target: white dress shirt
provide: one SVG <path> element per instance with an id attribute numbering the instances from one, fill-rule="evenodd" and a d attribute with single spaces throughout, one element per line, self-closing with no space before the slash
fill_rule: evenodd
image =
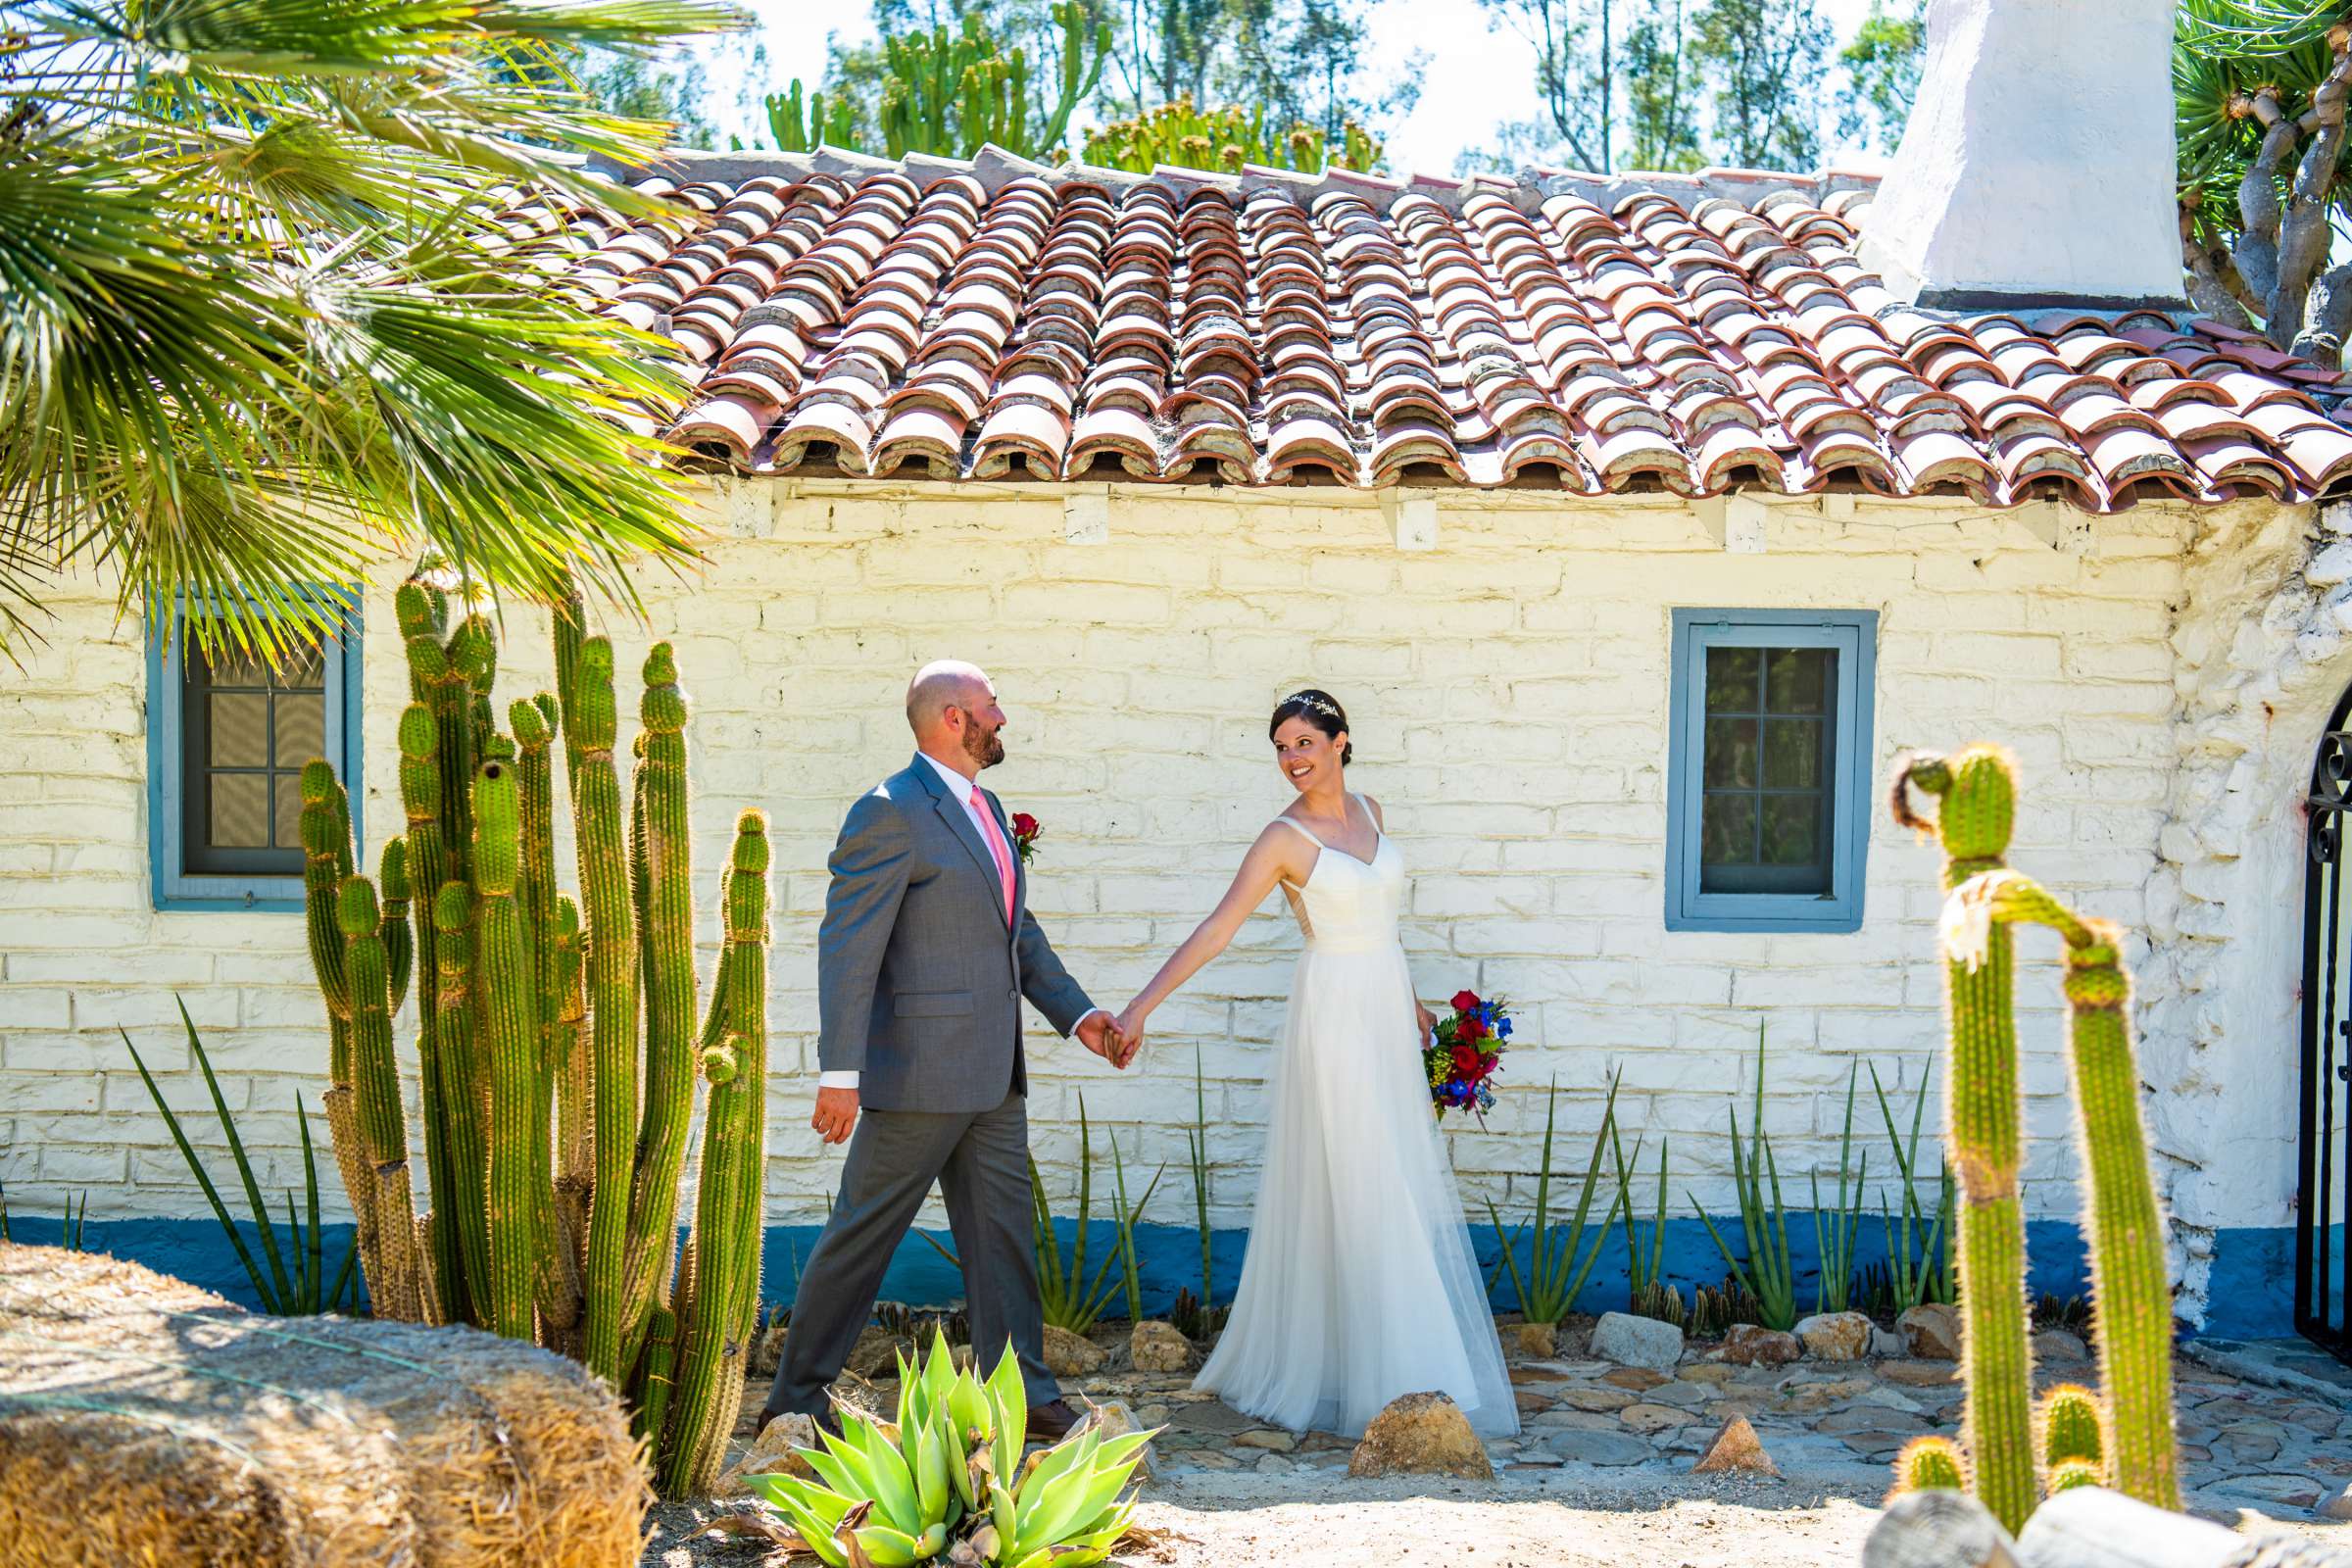
<path id="1" fill-rule="evenodd" d="M 980 794 L 976 781 L 926 753 L 918 753 L 919 758 L 936 771 L 951 796 L 960 801 L 969 819 L 985 845 L 993 835 L 1004 837 L 1004 828 L 983 819 L 982 813 L 988 809 Z M 828 1070 L 819 1073 L 819 1089 L 858 1089 L 861 1074 L 855 1070 Z M 1099 1013 L 1108 1016 L 1107 1009 L 1096 1007 L 1080 1017 L 1078 1024 Z M 1010 840 L 1005 838 L 1007 853 L 1014 853 Z"/>

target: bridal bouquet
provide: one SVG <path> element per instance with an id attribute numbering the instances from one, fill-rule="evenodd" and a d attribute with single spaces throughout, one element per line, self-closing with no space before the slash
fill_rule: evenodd
<path id="1" fill-rule="evenodd" d="M 1512 1023 L 1505 1003 L 1482 999 L 1467 989 L 1450 998 L 1451 1011 L 1438 1022 L 1423 1054 L 1435 1111 L 1441 1118 L 1447 1109 L 1465 1109 L 1481 1115 L 1494 1105 L 1494 1097 L 1489 1081 L 1499 1068 L 1499 1055 L 1512 1032 Z"/>

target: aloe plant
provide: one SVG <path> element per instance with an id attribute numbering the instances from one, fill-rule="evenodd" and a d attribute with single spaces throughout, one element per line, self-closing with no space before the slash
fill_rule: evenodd
<path id="1" fill-rule="evenodd" d="M 1547 1095 L 1547 1116 L 1533 1214 L 1517 1231 L 1506 1233 L 1492 1198 L 1486 1200 L 1491 1219 L 1502 1242 L 1502 1262 L 1513 1282 L 1525 1320 L 1535 1324 L 1557 1324 L 1571 1310 L 1628 1196 L 1621 1186 L 1587 1249 L 1584 1242 L 1604 1152 L 1611 1140 L 1620 1073 L 1612 1076 L 1601 1126 L 1596 1132 L 1572 1218 L 1558 1225 L 1550 1222 L 1550 1194 L 1556 1111 L 1556 1078 Z M 1521 1238 L 1533 1235 L 1529 1270 L 1522 1275 L 1516 1256 Z"/>
<path id="2" fill-rule="evenodd" d="M 251 1210 L 269 1267 L 265 1276 L 169 1102 L 125 1031 L 119 1031 L 144 1084 L 233 1249 L 266 1313 L 282 1317 L 358 1309 L 357 1244 L 347 1245 L 331 1282 L 325 1277 L 317 1163 L 306 1109 L 299 1091 L 295 1097 L 305 1178 L 306 1211 L 297 1218 L 292 1191 L 285 1193 L 287 1243 L 281 1250 L 273 1221 L 202 1042 L 183 1002 L 175 998 L 188 1044 L 206 1085 Z M 5 1239 L 5 1223 L 0 1221 L 0 1239 Z"/>
<path id="3" fill-rule="evenodd" d="M 1624 1152 L 1616 1126 L 1612 1120 L 1610 1140 L 1621 1197 L 1620 1209 L 1627 1247 L 1629 1274 L 1629 1305 L 1632 1313 L 1683 1326 L 1687 1312 L 1678 1290 L 1664 1282 L 1661 1276 L 1669 1187 L 1668 1168 L 1669 1138 L 1662 1134 L 1658 1154 L 1657 1200 L 1651 1218 L 1648 1244 L 1645 1251 L 1636 1231 L 1632 1171 L 1639 1166 L 1645 1134 L 1640 1134 L 1630 1162 Z"/>
<path id="4" fill-rule="evenodd" d="M 819 1448 L 799 1450 L 816 1479 L 768 1474 L 746 1477 L 746 1486 L 781 1513 L 803 1544 L 832 1568 L 889 1568 L 941 1556 L 956 1543 L 948 1561 L 1009 1568 L 1048 1564 L 1073 1568 L 1103 1561 L 1129 1527 L 1134 1499 L 1128 1489 L 1151 1430 L 1105 1438 L 1091 1424 L 1023 1463 L 1027 1398 L 1017 1358 L 1009 1347 L 986 1380 L 956 1367 L 945 1334 L 939 1334 L 919 1367 L 899 1356 L 899 1395 L 893 1423 L 885 1424 L 843 1406 L 840 1435 L 819 1431 Z"/>
<path id="5" fill-rule="evenodd" d="M 1115 1244 L 1111 1256 L 1103 1261 L 1091 1281 L 1085 1275 L 1091 1226 L 1092 1182 L 1091 1130 L 1082 1094 L 1080 1100 L 1081 1143 L 1076 1229 L 1073 1248 L 1066 1261 L 1054 1228 L 1051 1206 L 1033 1155 L 1028 1158 L 1033 1205 L 1033 1233 L 1045 1323 L 1083 1336 L 1099 1321 L 1103 1306 L 1118 1282 L 1110 1277 L 1121 1256 Z"/>
<path id="6" fill-rule="evenodd" d="M 1796 1322 L 1793 1271 L 1787 1235 L 1786 1214 L 1772 1146 L 1762 1127 L 1762 1098 L 1765 1069 L 1765 1026 L 1759 1020 L 1756 1076 L 1752 1105 L 1753 1138 L 1743 1145 L 1735 1102 L 1730 1110 L 1735 1184 L 1745 1242 L 1744 1256 L 1736 1254 L 1694 1197 L 1687 1196 L 1736 1281 L 1756 1299 L 1762 1326 L 1787 1331 Z M 1770 1204 L 1764 1199 L 1769 1181 Z"/>
<path id="7" fill-rule="evenodd" d="M 1139 1259 L 1135 1244 L 1135 1229 L 1167 1170 L 1163 1162 L 1139 1200 L 1130 1206 L 1121 1152 L 1114 1132 L 1110 1138 L 1114 1186 L 1114 1249 L 1131 1324 L 1144 1321 Z"/>
<path id="8" fill-rule="evenodd" d="M 1173 1321 L 1190 1339 L 1204 1340 L 1222 1326 L 1228 1309 L 1216 1306 L 1213 1286 L 1213 1240 L 1209 1222 L 1211 1170 L 1206 1152 L 1204 1082 L 1200 1047 L 1196 1043 L 1196 1123 L 1186 1128 L 1188 1158 L 1193 1180 L 1198 1234 L 1200 1246 L 1201 1285 L 1198 1300 L 1192 1300 L 1189 1290 L 1180 1294 Z"/>
<path id="9" fill-rule="evenodd" d="M 1854 1250 L 1867 1176 L 1868 1152 L 1865 1149 L 1848 1197 L 1848 1179 L 1855 1091 L 1857 1084 L 1856 1069 L 1850 1066 L 1841 1136 L 1837 1203 L 1825 1228 L 1818 1170 L 1812 1173 L 1813 1220 L 1819 1268 L 1816 1291 L 1816 1312 L 1843 1312 L 1848 1308 Z"/>
<path id="10" fill-rule="evenodd" d="M 1925 1301 L 1951 1302 L 1953 1297 L 1949 1251 L 1953 1188 L 1948 1164 L 1943 1168 L 1937 1213 L 1933 1221 L 1926 1220 L 1917 1194 L 1918 1147 L 1927 1094 L 1927 1077 L 1925 1073 L 1915 1099 L 1908 1141 L 1899 1133 L 1885 1090 L 1873 1063 L 1869 1070 L 1901 1181 L 1900 1227 L 1882 1196 L 1881 1206 L 1893 1308 L 1898 1315 Z"/>
<path id="11" fill-rule="evenodd" d="M 72 1252 L 85 1252 L 84 1236 L 86 1223 L 87 1190 L 80 1195 L 80 1207 L 76 1211 L 73 1195 L 69 1194 L 61 1220 L 60 1249 Z M 0 1184 L 0 1242 L 13 1241 L 4 1184 Z"/>

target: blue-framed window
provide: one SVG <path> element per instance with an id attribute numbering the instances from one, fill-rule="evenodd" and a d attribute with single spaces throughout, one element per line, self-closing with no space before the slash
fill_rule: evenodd
<path id="1" fill-rule="evenodd" d="M 1869 812 L 1877 613 L 1865 611 L 1752 611 L 1679 609 L 1673 612 L 1665 923 L 1669 930 L 1851 932 L 1861 924 Z"/>
<path id="2" fill-rule="evenodd" d="M 161 635 L 151 638 L 147 662 L 149 849 L 153 903 L 157 908 L 300 910 L 303 906 L 299 774 L 316 756 L 328 758 L 348 784 L 361 777 L 361 634 L 356 612 L 346 616 L 342 635 L 314 649 L 298 649 L 273 667 L 261 655 L 219 646 L 209 658 L 199 646 L 190 616 L 202 611 L 182 594 Z M 359 831 L 360 791 L 352 789 L 355 836 Z"/>

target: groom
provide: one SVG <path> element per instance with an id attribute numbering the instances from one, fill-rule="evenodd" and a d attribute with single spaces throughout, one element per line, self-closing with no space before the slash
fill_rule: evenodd
<path id="1" fill-rule="evenodd" d="M 1057 1441 L 1077 1419 L 1043 1362 L 1043 1316 L 1033 1248 L 1020 1004 L 1024 996 L 1060 1031 L 1123 1069 L 1134 1052 L 1064 968 L 1027 906 L 1027 886 L 1001 804 L 975 778 L 1005 756 L 1000 733 L 1007 721 L 987 675 L 971 664 L 942 661 L 917 672 L 906 701 L 919 755 L 850 808 L 829 863 L 831 881 L 819 937 L 820 1081 L 812 1123 L 828 1145 L 850 1140 L 837 1204 L 802 1274 L 780 1365 L 760 1419 L 804 1412 L 832 1427 L 826 1393 L 867 1323 L 886 1268 L 936 1180 L 941 1187 L 964 1276 L 972 1345 L 984 1374 L 1011 1344 L 1025 1376 L 1031 1439 Z"/>

